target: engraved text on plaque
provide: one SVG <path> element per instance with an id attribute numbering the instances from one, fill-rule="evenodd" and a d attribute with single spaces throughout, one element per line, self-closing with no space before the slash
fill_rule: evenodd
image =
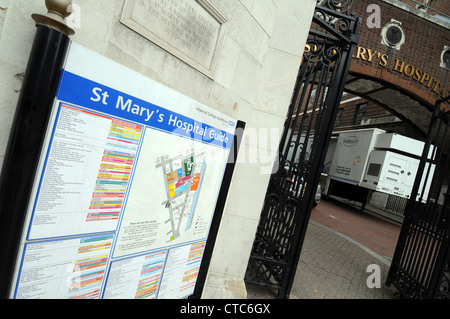
<path id="1" fill-rule="evenodd" d="M 213 77 L 215 68 L 222 44 L 225 32 L 226 20 L 207 0 L 126 0 L 121 22 L 167 51 L 209 76 Z"/>

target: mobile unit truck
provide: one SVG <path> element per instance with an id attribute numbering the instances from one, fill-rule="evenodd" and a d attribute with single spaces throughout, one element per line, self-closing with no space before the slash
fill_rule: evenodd
<path id="1" fill-rule="evenodd" d="M 340 132 L 335 146 L 329 171 L 323 191 L 325 195 L 330 196 L 334 195 L 340 197 L 360 202 L 365 206 L 370 190 L 406 198 L 410 197 L 423 149 L 424 143 L 420 141 L 394 133 L 389 133 L 380 129 L 363 129 L 357 130 Z M 426 200 L 431 185 L 427 184 L 421 200 Z M 431 165 L 430 175 L 434 173 L 434 165 Z M 429 159 L 431 159 L 433 148 L 430 148 Z M 426 173 L 429 164 L 425 168 Z M 419 198 L 423 194 L 417 194 Z M 423 184 L 420 188 L 422 191 Z"/>

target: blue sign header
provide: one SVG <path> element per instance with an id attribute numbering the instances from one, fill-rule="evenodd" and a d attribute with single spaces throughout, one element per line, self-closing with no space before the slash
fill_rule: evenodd
<path id="1" fill-rule="evenodd" d="M 62 101 L 83 107 L 126 120 L 129 120 L 156 129 L 209 144 L 221 147 L 230 150 L 233 139 L 233 134 L 224 131 L 148 102 L 87 79 L 64 70 L 59 87 L 57 98 Z"/>

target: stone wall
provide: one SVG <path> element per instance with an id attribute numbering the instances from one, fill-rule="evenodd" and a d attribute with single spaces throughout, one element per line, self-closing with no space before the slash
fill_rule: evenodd
<path id="1" fill-rule="evenodd" d="M 210 77 L 197 70 L 125 26 L 120 21 L 125 0 L 73 0 L 80 10 L 78 26 L 72 40 L 205 104 L 217 110 L 247 123 L 247 135 L 244 139 L 232 182 L 217 240 L 203 296 L 205 298 L 245 298 L 246 291 L 243 280 L 263 201 L 278 143 L 278 136 L 283 126 L 311 21 L 316 0 L 212 0 L 208 1 L 229 21 L 214 77 Z M 0 164 L 2 164 L 14 114 L 35 32 L 34 22 L 30 17 L 32 13 L 46 13 L 44 0 L 0 0 L 0 114 Z"/>

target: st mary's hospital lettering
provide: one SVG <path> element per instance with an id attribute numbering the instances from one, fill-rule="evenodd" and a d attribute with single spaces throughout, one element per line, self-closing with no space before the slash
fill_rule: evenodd
<path id="1" fill-rule="evenodd" d="M 448 91 L 445 84 L 442 83 L 428 73 L 413 65 L 399 59 L 394 59 L 393 63 L 388 55 L 369 48 L 358 46 L 355 50 L 353 58 L 357 60 L 361 60 L 370 63 L 376 63 L 379 67 L 388 68 L 390 63 L 392 70 L 412 79 L 418 83 L 424 86 L 442 98 L 446 98 L 448 94 Z M 305 53 L 316 52 L 320 49 L 316 46 L 311 46 L 310 44 L 306 44 L 305 49 Z M 378 62 L 375 62 L 375 58 L 378 58 Z"/>
<path id="2" fill-rule="evenodd" d="M 401 74 L 408 78 L 410 78 L 433 92 L 442 98 L 446 98 L 448 96 L 446 85 L 438 80 L 430 74 L 415 66 L 397 58 L 391 63 L 391 68 L 392 70 Z M 378 65 L 382 67 L 389 67 L 390 60 L 388 54 L 381 54 L 381 53 L 371 49 L 358 46 L 355 50 L 353 58 L 373 64 L 376 56 L 379 60 Z"/>

